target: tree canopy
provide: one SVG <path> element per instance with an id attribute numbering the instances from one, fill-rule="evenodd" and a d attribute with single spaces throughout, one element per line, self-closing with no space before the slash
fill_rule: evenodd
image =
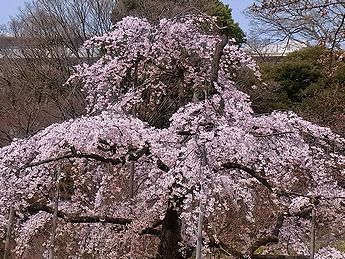
<path id="1" fill-rule="evenodd" d="M 326 241 L 330 244 L 345 226 L 343 177 L 345 164 L 344 150 L 345 140 L 328 129 L 309 123 L 291 112 L 276 112 L 258 115 L 252 112 L 248 95 L 236 89 L 233 80 L 234 74 L 241 66 L 246 66 L 259 76 L 255 62 L 224 36 L 218 36 L 214 18 L 196 14 L 153 22 L 141 18 L 127 17 L 117 23 L 111 32 L 93 38 L 85 43 L 86 48 L 98 48 L 102 56 L 93 64 L 81 64 L 65 85 L 82 83 L 88 105 L 86 116 L 50 126 L 28 139 L 16 140 L 10 145 L 0 149 L 0 223 L 3 236 L 9 207 L 15 210 L 15 252 L 18 257 L 37 258 L 50 252 L 60 258 L 142 258 L 146 256 L 164 259 L 188 258 L 201 240 L 204 254 L 211 247 L 217 247 L 238 258 L 255 257 L 256 250 L 263 246 L 266 254 L 273 251 L 285 254 L 309 254 L 309 240 L 311 236 L 309 214 L 317 208 L 317 220 L 323 226 L 317 237 L 321 244 L 326 238 L 322 231 L 332 234 Z M 333 247 L 326 246 L 317 251 L 320 258 L 337 255 L 340 259 L 345 255 Z M 41 234 L 51 226 L 55 227 L 49 245 Z M 163 123 L 155 121 L 157 115 L 162 117 Z"/>

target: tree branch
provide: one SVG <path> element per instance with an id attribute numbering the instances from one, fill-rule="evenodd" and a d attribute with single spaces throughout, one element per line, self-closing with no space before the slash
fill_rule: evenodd
<path id="1" fill-rule="evenodd" d="M 337 40 L 338 35 L 344 25 L 345 21 L 345 14 L 343 14 L 341 22 L 336 31 L 334 35 L 334 38 L 331 46 L 330 57 L 330 62 L 329 67 L 331 68 L 333 61 L 333 55 Z"/>
<path id="2" fill-rule="evenodd" d="M 122 225 L 126 225 L 131 223 L 132 221 L 131 219 L 121 218 L 115 218 L 104 216 L 76 216 L 68 214 L 67 213 L 60 210 L 59 209 L 57 216 L 62 219 L 63 219 L 67 222 L 72 223 L 106 223 Z M 55 211 L 50 207 L 46 205 L 40 204 L 34 204 L 27 207 L 27 211 L 31 214 L 34 214 L 38 212 L 43 211 L 48 213 L 51 214 Z"/>
<path id="3" fill-rule="evenodd" d="M 81 158 L 90 159 L 105 163 L 109 163 L 113 165 L 124 164 L 128 161 L 136 161 L 144 155 L 148 155 L 150 152 L 149 153 L 149 148 L 148 146 L 144 146 L 144 147 L 137 152 L 138 153 L 130 154 L 127 159 L 126 156 L 124 156 L 117 158 L 110 158 L 104 157 L 100 155 L 92 153 L 91 154 L 75 151 L 72 147 L 72 149 L 71 153 L 57 157 L 43 160 L 36 162 L 32 162 L 25 165 L 24 168 L 29 168 L 49 163 L 67 159 L 76 158 Z"/>
<path id="4" fill-rule="evenodd" d="M 170 169 L 168 166 L 159 159 L 157 161 L 157 167 L 163 171 L 167 173 Z"/>
<path id="5" fill-rule="evenodd" d="M 228 37 L 226 33 L 227 32 L 223 32 L 221 37 L 221 41 L 217 44 L 215 52 L 213 59 L 211 71 L 211 79 L 212 85 L 213 87 L 213 83 L 218 81 L 218 77 L 219 65 L 221 57 L 222 56 L 224 47 L 227 45 L 228 41 Z"/>
<path id="6" fill-rule="evenodd" d="M 112 217 L 95 215 L 89 216 L 91 215 L 85 216 L 79 216 L 71 215 L 63 211 L 59 210 L 57 214 L 58 218 L 62 219 L 68 223 L 82 224 L 93 223 L 103 223 L 119 225 L 125 226 L 129 224 L 134 220 L 131 219 L 124 218 L 118 217 Z M 43 211 L 50 214 L 53 214 L 54 210 L 50 207 L 46 205 L 40 204 L 33 204 L 26 208 L 27 212 L 34 214 Z M 160 219 L 151 226 L 144 229 L 138 234 L 143 235 L 147 234 L 155 236 L 159 236 L 160 232 L 161 231 L 155 228 L 159 226 L 163 223 Z"/>
<path id="7" fill-rule="evenodd" d="M 260 176 L 260 173 L 259 173 L 252 169 L 243 165 L 237 163 L 233 163 L 229 162 L 222 165 L 222 167 L 226 169 L 239 169 L 246 172 L 247 173 L 257 180 L 263 185 L 271 192 L 273 192 L 273 188 L 264 177 Z"/>

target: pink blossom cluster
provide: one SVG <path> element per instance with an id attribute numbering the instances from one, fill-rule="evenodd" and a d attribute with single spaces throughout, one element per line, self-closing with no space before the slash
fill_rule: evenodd
<path id="1" fill-rule="evenodd" d="M 85 46 L 99 48 L 100 59 L 92 65 L 80 65 L 68 84 L 80 79 L 87 97 L 89 115 L 50 126 L 28 139 L 16 140 L 10 145 L 0 149 L 0 218 L 6 218 L 10 205 L 16 209 L 16 253 L 23 256 L 32 248 L 32 239 L 38 238 L 39 229 L 46 228 L 51 219 L 49 211 L 31 212 L 37 203 L 52 206 L 52 193 L 56 171 L 61 182 L 73 190 L 69 197 L 59 202 L 59 210 L 66 215 L 58 220 L 57 239 L 70 258 L 78 258 L 84 255 L 93 255 L 97 258 L 143 258 L 143 254 L 154 254 L 159 237 L 143 235 L 144 231 L 164 219 L 168 207 L 177 211 L 181 225 L 181 249 L 195 247 L 197 238 L 197 223 L 201 203 L 204 209 L 204 246 L 208 247 L 212 240 L 224 242 L 220 229 L 223 216 L 232 211 L 244 216 L 240 249 L 245 255 L 257 236 L 251 232 L 258 222 L 257 211 L 271 206 L 273 217 L 283 211 L 285 218 L 279 233 L 279 241 L 268 248 L 277 251 L 309 254 L 310 220 L 298 216 L 301 210 L 313 205 L 311 199 L 318 198 L 317 212 L 326 229 L 335 235 L 345 226 L 344 200 L 345 190 L 339 182 L 344 178 L 345 159 L 344 154 L 345 140 L 328 129 L 311 124 L 291 112 L 274 112 L 270 114 L 253 114 L 248 95 L 236 89 L 233 72 L 245 65 L 259 76 L 255 63 L 243 52 L 230 42 L 224 48 L 217 73 L 217 80 L 212 82 L 212 70 L 216 50 L 221 38 L 214 32 L 213 19 L 199 16 L 189 16 L 179 19 L 162 19 L 159 24 L 151 24 L 144 19 L 128 17 L 116 24 L 110 33 L 86 41 Z M 166 75 L 176 76 L 185 91 L 203 91 L 207 85 L 213 85 L 216 90 L 212 95 L 180 106 L 171 117 L 167 127 L 159 128 L 149 125 L 130 111 L 147 100 L 153 108 L 163 96 L 168 95 L 172 86 Z M 75 224 L 68 221 L 69 217 L 96 216 L 105 218 L 100 223 Z M 134 163 L 135 173 L 134 196 L 129 198 L 130 163 Z M 335 248 L 325 248 L 318 253 L 319 258 L 326 258 Z M 109 224 L 106 218 L 127 219 L 126 224 Z M 142 96 L 149 91 L 152 97 L 149 101 Z M 1 227 L 5 228 L 6 221 L 0 220 Z M 268 232 L 275 226 L 271 223 Z M 207 162 L 203 162 L 203 151 Z M 266 197 L 262 202 L 260 195 Z"/>

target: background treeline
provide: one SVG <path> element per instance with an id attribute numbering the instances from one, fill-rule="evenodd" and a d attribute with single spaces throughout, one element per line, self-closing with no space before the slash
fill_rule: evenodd
<path id="1" fill-rule="evenodd" d="M 261 113 L 270 112 L 273 110 L 292 110 L 304 117 L 318 124 L 329 127 L 338 133 L 344 134 L 345 130 L 345 57 L 343 51 L 333 51 L 322 46 L 306 47 L 285 56 L 263 58 L 258 61 L 261 68 L 263 82 L 258 82 L 252 77 L 244 71 L 238 77 L 239 83 L 244 89 L 248 93 L 252 96 L 254 111 Z M 258 87 L 250 87 L 255 84 Z"/>
<path id="2" fill-rule="evenodd" d="M 37 0 L 25 5 L 18 16 L 12 19 L 7 28 L 0 38 L 0 146 L 8 144 L 15 138 L 27 137 L 53 123 L 75 118 L 85 113 L 85 106 L 83 93 L 77 84 L 73 88 L 63 85 L 74 71 L 74 65 L 84 62 L 91 64 L 97 57 L 97 53 L 83 49 L 83 42 L 95 35 L 101 35 L 110 30 L 113 23 L 117 22 L 127 15 L 145 17 L 151 20 L 158 20 L 164 17 L 203 12 L 218 17 L 218 26 L 228 26 L 228 36 L 236 39 L 238 44 L 243 43 L 245 39 L 244 33 L 232 19 L 231 10 L 228 6 L 217 0 L 195 0 L 191 1 L 177 0 L 116 0 Z"/>

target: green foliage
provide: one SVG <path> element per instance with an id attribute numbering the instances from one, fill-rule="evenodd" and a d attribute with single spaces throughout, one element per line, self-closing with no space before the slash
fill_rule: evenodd
<path id="1" fill-rule="evenodd" d="M 263 253 L 264 252 L 264 248 L 265 247 L 261 246 L 255 250 L 253 254 L 255 255 L 259 255 Z"/>
<path id="2" fill-rule="evenodd" d="M 245 42 L 245 35 L 237 23 L 234 22 L 231 13 L 231 8 L 218 0 L 192 0 L 188 1 L 182 0 L 117 0 L 118 3 L 113 12 L 113 23 L 128 15 L 144 17 L 151 20 L 161 19 L 163 17 L 170 17 L 177 16 L 188 13 L 199 13 L 199 11 L 209 15 L 217 17 L 217 22 L 220 27 L 227 27 L 227 33 L 230 38 L 234 38 L 237 44 L 239 45 Z"/>
<path id="3" fill-rule="evenodd" d="M 259 87 L 258 90 L 249 89 L 251 85 L 259 83 L 257 82 L 253 83 L 250 79 L 246 79 L 246 83 L 241 87 L 247 87 L 247 92 L 253 97 L 253 108 L 258 112 L 268 112 L 272 110 L 293 110 L 308 119 L 320 124 L 331 127 L 338 132 L 345 132 L 345 122 L 341 123 L 345 115 L 345 63 L 342 57 L 345 53 L 331 51 L 321 47 L 310 47 L 291 53 L 277 62 L 269 62 L 261 64 L 263 80 L 267 85 Z"/>
<path id="4" fill-rule="evenodd" d="M 340 240 L 336 242 L 334 246 L 336 249 L 342 252 L 345 252 L 345 240 Z"/>
<path id="5" fill-rule="evenodd" d="M 227 31 L 229 36 L 235 39 L 237 44 L 241 44 L 245 42 L 245 35 L 244 33 L 239 26 L 238 23 L 235 23 L 232 17 L 232 11 L 230 7 L 217 0 L 215 0 L 211 3 L 212 7 L 211 10 L 213 11 L 208 14 L 218 18 L 218 22 L 220 26 L 224 26 L 228 27 Z"/>
<path id="6" fill-rule="evenodd" d="M 282 90 L 286 92 L 289 100 L 293 102 L 301 102 L 306 96 L 305 90 L 318 80 L 320 74 L 318 70 L 314 70 L 312 66 L 308 63 L 303 62 L 297 63 L 293 62 L 289 62 L 280 67 L 276 68 L 276 76 L 274 80 L 281 83 Z"/>
<path id="7" fill-rule="evenodd" d="M 264 80 L 271 80 L 277 82 L 281 86 L 280 90 L 286 93 L 288 98 L 286 101 L 289 101 L 293 103 L 299 103 L 311 96 L 317 91 L 320 85 L 319 80 L 325 77 L 322 74 L 322 66 L 317 62 L 322 53 L 322 49 L 320 47 L 304 49 L 300 51 L 294 52 L 289 55 L 281 62 L 275 65 L 267 64 L 263 66 Z"/>

